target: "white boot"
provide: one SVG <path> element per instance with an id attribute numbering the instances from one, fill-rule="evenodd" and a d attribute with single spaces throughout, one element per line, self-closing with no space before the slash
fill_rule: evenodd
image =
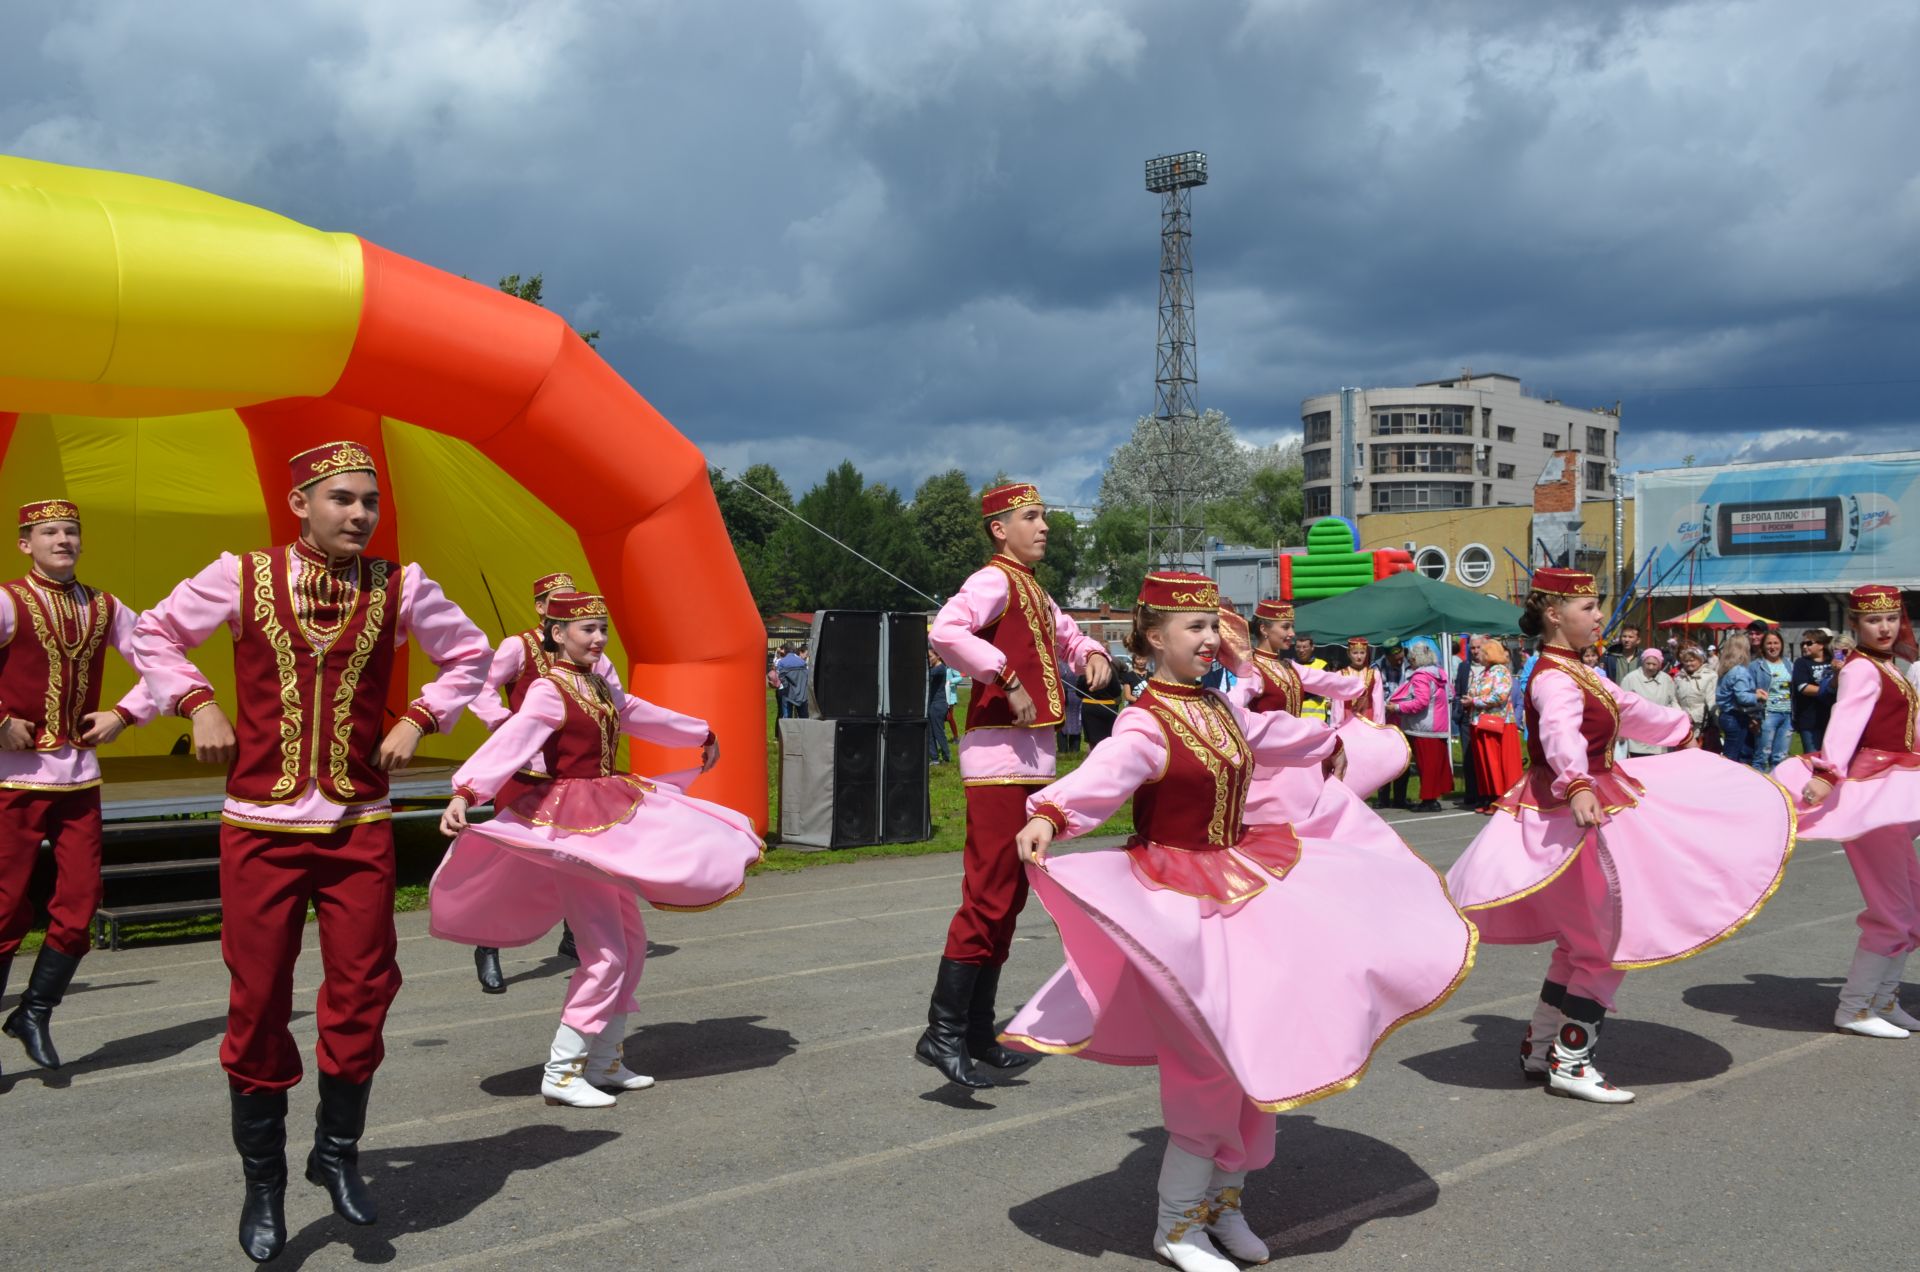
<path id="1" fill-rule="evenodd" d="M 1895 960 L 1860 947 L 1856 949 L 1846 981 L 1841 989 L 1834 1023 L 1841 1031 L 1868 1037 L 1888 1039 L 1903 1039 L 1911 1036 L 1908 1029 L 1876 1012 L 1876 999 L 1889 976 L 1889 967 Z M 1897 984 L 1898 972 L 1893 976 Z"/>
<path id="2" fill-rule="evenodd" d="M 1599 1021 L 1585 1022 L 1569 1018 L 1562 1024 L 1553 1045 L 1548 1080 L 1548 1090 L 1551 1094 L 1605 1104 L 1622 1104 L 1633 1101 L 1634 1093 L 1614 1087 L 1592 1062 L 1597 1042 Z"/>
<path id="3" fill-rule="evenodd" d="M 1527 1033 L 1520 1047 L 1520 1059 L 1523 1076 L 1529 1081 L 1544 1081 L 1548 1078 L 1553 1043 L 1565 1018 L 1560 1009 L 1542 1000 L 1537 1003 Z"/>
<path id="4" fill-rule="evenodd" d="M 1874 1011 L 1880 1018 L 1912 1033 L 1920 1030 L 1920 1020 L 1903 1009 L 1899 1000 L 1899 992 L 1903 982 L 1908 954 L 1903 953 L 1890 957 L 1885 975 L 1873 1000 Z"/>
<path id="5" fill-rule="evenodd" d="M 1207 1195 L 1214 1169 L 1212 1161 L 1182 1150 L 1169 1139 L 1160 1171 L 1158 1221 L 1153 1244 L 1153 1252 L 1183 1272 L 1238 1272 L 1234 1264 L 1220 1255 L 1206 1233 L 1212 1214 Z"/>
<path id="6" fill-rule="evenodd" d="M 1247 1172 L 1224 1172 L 1216 1167 L 1212 1172 L 1208 1195 L 1211 1217 L 1206 1229 L 1217 1245 L 1242 1262 L 1260 1264 L 1268 1262 L 1271 1253 L 1263 1241 L 1254 1233 L 1241 1211 L 1241 1198 Z"/>
<path id="7" fill-rule="evenodd" d="M 623 1046 L 628 1016 L 623 1013 L 610 1017 L 604 1029 L 593 1039 L 589 1049 L 586 1071 L 587 1080 L 595 1087 L 612 1091 L 637 1091 L 652 1086 L 655 1079 L 627 1069 L 623 1059 Z"/>
<path id="8" fill-rule="evenodd" d="M 590 1108 L 606 1107 L 616 1104 L 615 1097 L 599 1090 L 583 1079 L 583 1072 L 588 1060 L 589 1042 L 580 1032 L 562 1023 L 556 1031 L 540 1088 L 546 1104 Z"/>

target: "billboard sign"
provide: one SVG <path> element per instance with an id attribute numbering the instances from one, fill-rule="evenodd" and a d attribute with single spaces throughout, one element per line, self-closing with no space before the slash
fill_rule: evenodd
<path id="1" fill-rule="evenodd" d="M 1817 460 L 1644 471 L 1635 476 L 1635 534 L 1640 552 L 1652 560 L 1640 579 L 1657 596 L 1717 593 L 1844 592 L 1867 582 L 1920 587 L 1920 452 Z"/>

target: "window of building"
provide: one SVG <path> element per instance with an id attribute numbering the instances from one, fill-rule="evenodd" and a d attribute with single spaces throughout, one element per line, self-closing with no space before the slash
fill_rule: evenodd
<path id="1" fill-rule="evenodd" d="M 1605 428 L 1589 426 L 1586 429 L 1586 453 L 1590 455 L 1603 456 L 1607 455 L 1607 434 Z"/>
<path id="2" fill-rule="evenodd" d="M 1471 505 L 1473 487 L 1471 482 L 1373 482 L 1371 486 L 1371 511 L 1378 512 L 1410 511 L 1431 508 L 1465 508 Z"/>
<path id="3" fill-rule="evenodd" d="M 1504 463 L 1497 466 L 1497 474 L 1500 479 L 1505 480 L 1511 480 L 1515 478 L 1516 474 L 1516 465 Z"/>
<path id="4" fill-rule="evenodd" d="M 1304 515 L 1309 519 L 1331 515 L 1331 489 L 1322 487 L 1304 490 Z"/>
<path id="5" fill-rule="evenodd" d="M 1305 416 L 1303 422 L 1306 445 L 1331 442 L 1332 433 L 1332 412 L 1320 412 Z"/>
<path id="6" fill-rule="evenodd" d="M 1374 435 L 1433 434 L 1466 436 L 1469 432 L 1469 408 L 1462 406 L 1436 406 L 1423 409 L 1418 407 L 1392 411 L 1379 410 L 1372 413 L 1372 431 Z"/>
<path id="7" fill-rule="evenodd" d="M 1450 563 L 1446 551 L 1436 546 L 1427 546 L 1418 550 L 1414 557 L 1415 568 L 1434 581 L 1444 581 Z"/>
<path id="8" fill-rule="evenodd" d="M 1331 450 L 1319 450 L 1306 452 L 1303 459 L 1304 468 L 1303 475 L 1304 480 L 1327 479 L 1331 477 Z"/>
<path id="9" fill-rule="evenodd" d="M 1559 446 L 1559 434 L 1555 433 L 1543 433 L 1543 448 L 1550 450 L 1557 450 Z"/>
<path id="10" fill-rule="evenodd" d="M 1481 416 L 1481 437 L 1485 439 L 1491 436 L 1491 421 L 1492 408 L 1483 406 L 1480 410 Z"/>
<path id="11" fill-rule="evenodd" d="M 1516 430 L 1512 427 L 1502 426 L 1497 431 L 1497 440 L 1501 442 L 1511 443 L 1516 440 Z"/>
<path id="12" fill-rule="evenodd" d="M 1603 462 L 1588 461 L 1585 465 L 1585 482 L 1587 491 L 1605 493 L 1608 488 L 1608 466 Z"/>
<path id="13" fill-rule="evenodd" d="M 1370 471 L 1375 474 L 1411 473 L 1471 473 L 1470 445 L 1405 443 L 1375 443 L 1371 447 Z"/>
<path id="14" fill-rule="evenodd" d="M 1454 566 L 1456 575 L 1461 582 L 1469 587 L 1480 588 L 1494 575 L 1495 559 L 1489 548 L 1479 543 L 1472 543 L 1461 548 L 1455 559 Z"/>
<path id="15" fill-rule="evenodd" d="M 1481 506 L 1492 506 L 1493 502 L 1493 487 L 1492 483 L 1482 483 L 1482 487 Z"/>

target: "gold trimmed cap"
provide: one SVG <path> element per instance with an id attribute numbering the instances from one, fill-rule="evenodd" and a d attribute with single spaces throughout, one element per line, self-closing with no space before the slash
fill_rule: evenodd
<path id="1" fill-rule="evenodd" d="M 372 453 L 359 443 L 351 441 L 337 441 L 303 451 L 290 458 L 289 467 L 293 490 L 302 490 L 324 479 L 347 472 L 364 472 L 378 476 Z"/>
<path id="2" fill-rule="evenodd" d="M 1287 598 L 1277 600 L 1261 600 L 1256 603 L 1254 617 L 1259 620 L 1268 621 L 1292 621 L 1295 617 L 1295 608 L 1293 602 Z"/>
<path id="3" fill-rule="evenodd" d="M 548 608 L 546 618 L 553 621 L 572 621 L 589 618 L 609 616 L 609 610 L 603 595 L 566 591 L 552 594 L 547 599 Z"/>
<path id="4" fill-rule="evenodd" d="M 1599 595 L 1594 576 L 1588 572 L 1555 568 L 1543 568 L 1534 571 L 1531 577 L 1531 589 L 1545 595 L 1559 597 L 1595 597 Z"/>
<path id="5" fill-rule="evenodd" d="M 1138 597 L 1138 603 L 1160 611 L 1217 613 L 1220 602 L 1218 583 L 1208 577 L 1193 572 L 1150 572 L 1145 576 Z"/>
<path id="6" fill-rule="evenodd" d="M 565 592 L 571 593 L 576 591 L 575 584 L 571 574 L 566 572 L 555 572 L 537 579 L 533 585 L 534 600 L 538 601 L 547 598 L 550 593 Z"/>
<path id="7" fill-rule="evenodd" d="M 1854 614 L 1903 613 L 1903 598 L 1900 589 L 1887 585 L 1873 584 L 1860 586 L 1852 591 L 1849 598 L 1849 611 Z"/>
<path id="8" fill-rule="evenodd" d="M 56 498 L 26 503 L 19 508 L 19 526 L 24 530 L 38 524 L 56 521 L 72 521 L 77 525 L 80 521 L 80 515 L 76 504 L 69 500 Z"/>
<path id="9" fill-rule="evenodd" d="M 984 492 L 981 498 L 981 511 L 983 519 L 992 517 L 1027 506 L 1044 503 L 1036 486 L 1030 483 L 1011 483 Z"/>

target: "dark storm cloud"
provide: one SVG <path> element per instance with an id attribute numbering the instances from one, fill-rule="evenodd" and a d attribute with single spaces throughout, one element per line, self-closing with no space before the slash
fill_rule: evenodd
<path id="1" fill-rule="evenodd" d="M 1920 166 L 1905 135 L 1919 112 L 1920 20 L 1906 3 L 1848 5 L 1844 22 L 1784 3 L 1616 5 L 1528 0 L 1146 4 L 1095 0 L 868 0 L 694 3 L 147 4 L 127 1 L 16 6 L 0 22 L 0 147 L 34 157 L 142 171 L 232 194 L 477 277 L 544 270 L 549 300 L 580 325 L 601 327 L 607 358 L 721 463 L 770 459 L 802 485 L 843 457 L 902 485 L 946 464 L 1037 474 L 1056 492 L 1092 493 L 1100 460 L 1151 402 L 1157 205 L 1140 186 L 1145 157 L 1191 146 L 1210 151 L 1214 181 L 1195 197 L 1202 404 L 1223 408 L 1252 439 L 1294 434 L 1300 398 L 1345 384 L 1405 383 L 1473 368 L 1508 371 L 1573 403 L 1624 401 L 1630 463 L 1884 448 L 1911 440 L 1917 384 L 1913 351 L 1920 333 Z"/>

